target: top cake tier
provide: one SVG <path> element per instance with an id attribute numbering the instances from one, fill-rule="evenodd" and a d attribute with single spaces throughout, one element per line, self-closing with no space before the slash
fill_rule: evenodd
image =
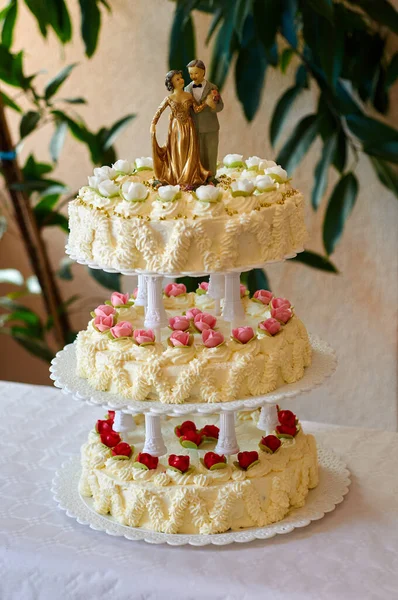
<path id="1" fill-rule="evenodd" d="M 140 158 L 132 162 L 120 160 L 111 167 L 96 168 L 87 185 L 80 189 L 78 197 L 69 204 L 70 230 L 68 253 L 79 262 L 123 272 L 136 272 L 172 275 L 181 274 L 199 275 L 214 272 L 243 271 L 294 256 L 298 252 L 302 251 L 307 235 L 304 219 L 304 200 L 302 194 L 292 187 L 285 171 L 274 162 L 252 157 L 245 160 L 239 155 L 227 155 L 217 171 L 217 185 L 202 185 L 195 190 L 183 191 L 177 186 L 161 186 L 153 179 L 152 158 Z"/>

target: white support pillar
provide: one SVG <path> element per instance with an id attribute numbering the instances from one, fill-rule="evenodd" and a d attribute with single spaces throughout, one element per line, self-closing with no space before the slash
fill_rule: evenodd
<path id="1" fill-rule="evenodd" d="M 132 433 L 136 428 L 136 425 L 133 416 L 130 414 L 123 413 L 122 411 L 115 411 L 115 415 L 113 427 L 114 431 L 121 433 L 123 438 L 129 438 Z"/>
<path id="2" fill-rule="evenodd" d="M 215 315 L 218 316 L 221 314 L 221 300 L 224 296 L 225 292 L 225 278 L 223 274 L 214 273 L 210 275 L 208 292 L 209 296 L 215 300 Z"/>
<path id="3" fill-rule="evenodd" d="M 150 454 L 157 457 L 162 456 L 167 453 L 167 449 L 162 436 L 160 416 L 156 415 L 149 414 L 145 414 L 145 443 L 142 452 Z"/>
<path id="4" fill-rule="evenodd" d="M 261 409 L 257 426 L 260 430 L 265 432 L 269 436 L 275 429 L 279 422 L 278 419 L 278 413 L 277 409 L 276 404 L 265 404 Z"/>
<path id="5" fill-rule="evenodd" d="M 143 306 L 145 311 L 145 309 L 147 305 L 147 289 L 146 276 L 144 275 L 138 275 L 138 292 L 137 297 L 135 300 L 135 305 L 139 306 Z"/>
<path id="6" fill-rule="evenodd" d="M 239 452 L 239 447 L 237 441 L 235 427 L 235 415 L 233 411 L 223 411 L 220 413 L 219 432 L 219 436 L 215 451 L 217 454 L 230 456 Z"/>
<path id="7" fill-rule="evenodd" d="M 147 277 L 147 308 L 144 323 L 145 327 L 153 329 L 156 337 L 156 341 L 160 342 L 161 340 L 160 329 L 167 326 L 168 322 L 167 316 L 164 307 L 162 293 L 162 286 L 163 276 L 151 275 Z"/>
<path id="8" fill-rule="evenodd" d="M 245 313 L 240 294 L 240 273 L 233 272 L 225 274 L 225 295 L 223 313 L 223 318 L 231 323 L 231 329 L 239 326 L 243 326 L 245 322 Z"/>

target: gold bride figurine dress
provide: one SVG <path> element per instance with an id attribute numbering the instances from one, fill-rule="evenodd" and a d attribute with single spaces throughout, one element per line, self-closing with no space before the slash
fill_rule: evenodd
<path id="1" fill-rule="evenodd" d="M 191 108 L 197 113 L 202 111 L 207 104 L 206 102 L 198 106 L 194 101 L 192 95 L 183 91 L 184 81 L 181 71 L 173 70 L 166 75 L 166 87 L 172 93 L 164 99 L 155 114 L 151 124 L 152 148 L 155 178 L 164 184 L 179 185 L 184 189 L 194 188 L 206 182 L 212 174 L 203 167 L 200 161 L 199 142 L 197 134 L 191 114 Z M 167 139 L 165 146 L 159 146 L 156 137 L 156 125 L 161 115 L 168 105 L 171 111 Z"/>

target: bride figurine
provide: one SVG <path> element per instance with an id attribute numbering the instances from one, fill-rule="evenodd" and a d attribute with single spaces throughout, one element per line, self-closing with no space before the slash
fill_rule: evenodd
<path id="1" fill-rule="evenodd" d="M 195 113 L 199 113 L 208 105 L 209 97 L 206 98 L 205 102 L 199 105 L 195 103 L 192 95 L 184 91 L 184 81 L 181 70 L 172 70 L 167 73 L 165 81 L 166 88 L 171 92 L 163 101 L 157 110 L 152 121 L 150 130 L 152 138 L 152 148 L 155 178 L 164 184 L 179 185 L 184 189 L 193 189 L 205 182 L 212 174 L 203 167 L 200 161 L 199 142 L 197 134 L 191 114 L 191 106 Z M 167 140 L 165 146 L 159 146 L 156 139 L 156 125 L 161 115 L 168 105 L 171 111 Z"/>

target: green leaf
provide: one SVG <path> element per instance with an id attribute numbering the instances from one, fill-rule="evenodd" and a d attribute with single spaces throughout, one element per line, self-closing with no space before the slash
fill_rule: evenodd
<path id="1" fill-rule="evenodd" d="M 71 268 L 75 261 L 67 257 L 65 257 L 61 259 L 59 268 L 57 272 L 56 273 L 60 278 L 64 280 L 69 281 L 73 280 L 73 276 Z"/>
<path id="2" fill-rule="evenodd" d="M 268 277 L 266 273 L 263 269 L 255 269 L 248 271 L 241 274 L 241 280 L 247 287 L 252 297 L 256 290 L 262 289 L 271 290 L 270 283 Z"/>
<path id="3" fill-rule="evenodd" d="M 226 6 L 224 13 L 224 18 L 222 24 L 217 33 L 212 54 L 209 78 L 221 90 L 225 82 L 234 53 L 237 47 L 237 38 L 234 27 L 234 7 L 231 1 Z"/>
<path id="4" fill-rule="evenodd" d="M 392 58 L 387 68 L 386 75 L 385 84 L 387 89 L 389 89 L 395 82 L 398 77 L 398 52 L 396 52 Z"/>
<path id="5" fill-rule="evenodd" d="M 281 18 L 281 32 L 283 36 L 293 48 L 297 48 L 297 32 L 296 17 L 298 10 L 297 4 L 297 0 L 282 0 L 283 11 Z"/>
<path id="6" fill-rule="evenodd" d="M 0 269 L 0 283 L 7 283 L 20 286 L 24 285 L 24 278 L 22 274 L 18 270 L 9 268 L 11 269 Z"/>
<path id="7" fill-rule="evenodd" d="M 45 218 L 42 225 L 43 227 L 56 226 L 61 228 L 65 233 L 69 233 L 68 222 L 68 218 L 62 214 L 57 212 L 50 212 Z"/>
<path id="8" fill-rule="evenodd" d="M 65 67 L 54 77 L 49 81 L 45 87 L 44 96 L 45 100 L 49 100 L 58 90 L 63 83 L 69 76 L 72 71 L 77 65 L 79 63 L 74 63 Z"/>
<path id="9" fill-rule="evenodd" d="M 259 40 L 263 45 L 265 49 L 269 50 L 274 45 L 277 32 L 281 23 L 282 15 L 282 6 L 280 0 L 255 0 L 253 8 L 253 14 L 257 32 L 257 36 Z"/>
<path id="10" fill-rule="evenodd" d="M 104 271 L 95 269 L 88 268 L 89 273 L 99 284 L 108 289 L 115 291 L 121 292 L 120 273 L 108 273 Z"/>
<path id="11" fill-rule="evenodd" d="M 37 179 L 41 179 L 43 175 L 44 175 L 53 171 L 53 166 L 48 163 L 38 163 L 32 154 L 30 154 L 26 161 L 26 162 L 23 168 L 23 174 L 25 179 L 30 180 Z"/>
<path id="12" fill-rule="evenodd" d="M 23 0 L 36 19 L 41 33 L 43 37 L 47 37 L 47 28 L 48 22 L 46 6 L 46 0 Z"/>
<path id="13" fill-rule="evenodd" d="M 17 15 L 17 0 L 11 0 L 7 8 L 7 12 L 4 19 L 2 30 L 1 39 L 1 43 L 8 48 L 11 48 L 13 41 L 13 36 Z"/>
<path id="14" fill-rule="evenodd" d="M 276 162 L 281 165 L 291 174 L 298 165 L 310 147 L 317 135 L 318 129 L 317 119 L 316 115 L 308 115 L 300 121 L 289 138 L 286 142 L 276 158 Z"/>
<path id="15" fill-rule="evenodd" d="M 332 0 L 306 0 L 306 3 L 310 9 L 314 11 L 326 19 L 332 24 L 333 24 L 334 13 L 333 8 L 333 4 Z"/>
<path id="16" fill-rule="evenodd" d="M 108 130 L 105 136 L 102 146 L 104 150 L 109 150 L 117 138 L 126 126 L 135 118 L 136 114 L 129 114 L 118 121 Z"/>
<path id="17" fill-rule="evenodd" d="M 335 265 L 331 262 L 328 258 L 311 251 L 305 251 L 296 255 L 292 260 L 302 263 L 310 267 L 321 270 L 329 272 L 338 274 L 339 272 Z"/>
<path id="18" fill-rule="evenodd" d="M 75 138 L 79 141 L 83 142 L 89 146 L 93 143 L 96 143 L 96 136 L 91 132 L 87 129 L 83 121 L 75 121 L 70 117 L 63 112 L 58 110 L 53 110 L 52 113 L 58 120 L 66 122 L 70 131 Z"/>
<path id="19" fill-rule="evenodd" d="M 236 33 L 240 42 L 242 41 L 243 35 L 243 31 L 247 17 L 252 14 L 253 8 L 253 0 L 235 0 L 234 13 L 234 25 Z"/>
<path id="20" fill-rule="evenodd" d="M 21 139 L 28 136 L 36 127 L 39 122 L 41 117 L 39 112 L 33 111 L 29 111 L 24 114 L 21 120 L 20 125 L 20 135 Z"/>
<path id="21" fill-rule="evenodd" d="M 280 59 L 280 68 L 282 73 L 286 75 L 287 69 L 294 55 L 294 52 L 292 48 L 285 48 L 282 53 Z"/>
<path id="22" fill-rule="evenodd" d="M 338 130 L 337 138 L 337 142 L 335 152 L 333 159 L 333 164 L 336 169 L 341 173 L 343 173 L 345 168 L 347 156 L 347 140 L 346 136 L 342 127 Z"/>
<path id="23" fill-rule="evenodd" d="M 276 105 L 271 119 L 270 128 L 270 133 L 269 133 L 271 145 L 275 146 L 279 138 L 283 128 L 283 126 L 286 121 L 289 111 L 298 95 L 302 92 L 302 88 L 296 85 L 287 90 L 281 97 Z"/>
<path id="24" fill-rule="evenodd" d="M 362 141 L 364 152 L 392 162 L 398 162 L 398 131 L 379 121 L 364 115 L 347 115 L 346 119 L 348 127 L 356 137 Z"/>
<path id="25" fill-rule="evenodd" d="M 33 211 L 37 221 L 39 222 L 46 214 L 54 209 L 59 199 L 60 194 L 57 193 L 53 194 L 47 194 L 41 197 L 40 200 L 33 209 Z"/>
<path id="26" fill-rule="evenodd" d="M 3 92 L 0 92 L 0 94 L 1 100 L 4 106 L 7 106 L 17 112 L 22 113 L 22 109 L 8 96 Z"/>
<path id="27" fill-rule="evenodd" d="M 188 72 L 186 66 L 196 55 L 195 46 L 195 34 L 192 19 L 190 13 L 190 6 L 186 7 L 186 1 L 177 0 L 169 42 L 169 51 L 168 62 L 170 70 L 178 68 L 182 70 L 187 84 L 188 80 Z"/>
<path id="28" fill-rule="evenodd" d="M 96 0 L 79 0 L 81 12 L 81 34 L 85 44 L 86 56 L 91 57 L 94 53 L 97 46 L 99 33 L 101 25 L 101 14 L 97 4 Z"/>
<path id="29" fill-rule="evenodd" d="M 315 169 L 314 175 L 315 183 L 312 194 L 312 205 L 315 211 L 318 209 L 327 186 L 327 178 L 330 165 L 334 157 L 337 139 L 337 135 L 334 134 L 325 142 L 321 157 Z"/>
<path id="30" fill-rule="evenodd" d="M 342 235 L 345 223 L 352 211 L 356 200 L 358 189 L 358 181 L 353 173 L 349 172 L 341 178 L 335 187 L 329 200 L 323 226 L 323 241 L 325 249 L 328 255 L 332 254 Z"/>
<path id="31" fill-rule="evenodd" d="M 65 0 L 53 0 L 45 2 L 47 15 L 48 24 L 52 27 L 55 33 L 63 45 L 71 40 L 72 32 L 72 27 L 68 10 L 66 5 Z"/>
<path id="32" fill-rule="evenodd" d="M 254 35 L 254 28 L 253 19 L 250 15 L 246 20 L 243 35 L 244 42 L 239 52 L 235 67 L 235 82 L 237 95 L 243 107 L 245 116 L 248 121 L 252 121 L 259 107 L 261 100 L 262 88 L 263 88 L 267 64 L 264 47 Z"/>
<path id="33" fill-rule="evenodd" d="M 0 241 L 2 238 L 7 230 L 7 220 L 5 216 L 0 215 Z"/>
<path id="34" fill-rule="evenodd" d="M 50 151 L 51 157 L 54 162 L 58 162 L 58 159 L 65 141 L 66 133 L 69 126 L 64 121 L 60 121 L 57 125 L 54 133 L 51 139 L 50 144 Z"/>
<path id="35" fill-rule="evenodd" d="M 398 34 L 398 13 L 392 5 L 386 0 L 377 0 L 377 3 L 373 0 L 354 0 L 355 4 L 357 4 L 375 21 L 383 25 Z"/>
<path id="36" fill-rule="evenodd" d="M 206 37 L 205 43 L 206 47 L 209 43 L 217 27 L 221 21 L 223 17 L 223 11 L 222 7 L 219 7 L 215 12 L 211 23 Z"/>
<path id="37" fill-rule="evenodd" d="M 23 89 L 27 89 L 30 80 L 24 76 L 22 63 L 23 57 L 23 52 L 13 55 L 5 45 L 0 45 L 0 79 L 9 84 L 15 87 L 22 87 Z"/>
<path id="38" fill-rule="evenodd" d="M 68 98 L 62 99 L 62 101 L 67 103 L 76 105 L 77 104 L 87 104 L 87 102 L 84 98 L 80 97 L 75 97 L 77 98 Z"/>
<path id="39" fill-rule="evenodd" d="M 396 171 L 392 169 L 390 165 L 386 162 L 378 158 L 374 157 L 369 157 L 372 165 L 380 181 L 383 185 L 389 189 L 398 197 L 398 177 Z"/>

